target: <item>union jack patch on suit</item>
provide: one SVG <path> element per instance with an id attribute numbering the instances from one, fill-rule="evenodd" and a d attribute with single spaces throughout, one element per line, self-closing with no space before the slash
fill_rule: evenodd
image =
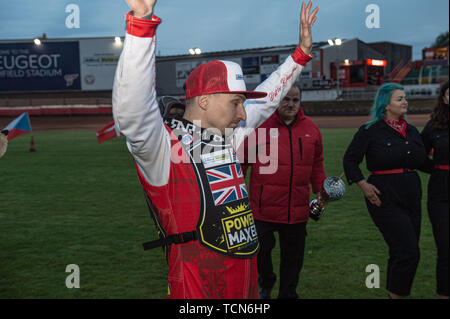
<path id="1" fill-rule="evenodd" d="M 212 169 L 206 170 L 208 180 L 213 197 L 216 206 L 245 198 L 249 197 L 248 196 L 241 166 L 239 163 L 234 163 L 229 165 Z"/>

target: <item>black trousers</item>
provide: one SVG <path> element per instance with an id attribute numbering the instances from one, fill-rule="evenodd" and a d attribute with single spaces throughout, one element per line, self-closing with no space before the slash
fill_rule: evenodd
<path id="1" fill-rule="evenodd" d="M 372 219 L 382 234 L 389 248 L 389 256 L 387 268 L 387 281 L 386 286 L 387 290 L 401 296 L 408 296 L 410 292 L 420 258 L 419 241 L 421 226 L 421 201 L 422 193 L 420 179 L 416 173 L 409 173 L 407 174 L 398 174 L 370 176 L 368 182 L 374 184 L 381 192 L 380 200 L 382 201 L 382 205 L 378 207 L 372 204 L 366 199 L 367 206 Z"/>
<path id="2" fill-rule="evenodd" d="M 437 284 L 437 293 L 440 295 L 449 296 L 449 270 L 448 266 L 449 256 L 449 205 L 448 201 L 428 200 L 427 204 L 429 217 L 432 225 L 432 228 L 437 250 L 436 278 Z"/>
<path id="3" fill-rule="evenodd" d="M 303 265 L 305 243 L 306 231 L 306 223 L 289 224 L 273 223 L 260 221 L 256 220 L 255 222 L 258 233 L 258 237 L 260 242 L 260 250 L 257 257 L 258 281 L 261 288 L 271 289 L 274 285 L 276 281 L 276 276 L 273 270 L 272 256 L 271 253 L 276 244 L 274 232 L 278 230 L 280 243 L 280 284 L 278 298 L 298 298 L 296 290 L 299 279 L 299 274 Z"/>

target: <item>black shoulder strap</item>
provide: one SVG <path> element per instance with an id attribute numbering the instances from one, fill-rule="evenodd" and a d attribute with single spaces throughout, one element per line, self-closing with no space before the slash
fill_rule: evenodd
<path id="1" fill-rule="evenodd" d="M 154 209 L 150 199 L 144 191 L 144 194 L 149 211 L 151 217 L 155 224 L 157 228 L 160 239 L 155 241 L 149 242 L 150 243 L 158 241 L 161 241 L 162 245 L 157 245 L 151 248 L 162 246 L 163 252 L 165 255 L 167 263 L 168 261 L 168 253 L 167 246 L 163 244 L 164 240 L 165 239 L 167 235 L 165 230 L 160 223 L 157 215 Z M 151 249 L 149 248 L 145 248 L 146 247 L 148 243 L 143 243 L 144 249 L 144 250 Z"/>
<path id="2" fill-rule="evenodd" d="M 168 236 L 165 230 L 160 223 L 157 215 L 154 209 L 150 199 L 144 191 L 144 193 L 147 205 L 149 209 L 150 215 L 158 229 L 159 239 L 147 242 L 142 244 L 144 250 L 152 249 L 158 247 L 162 247 L 164 252 L 166 256 L 166 260 L 168 261 L 168 247 L 173 244 L 178 244 L 196 240 L 198 239 L 197 233 L 195 230 L 193 231 L 176 234 Z"/>
<path id="3" fill-rule="evenodd" d="M 147 250 L 162 246 L 168 246 L 174 244 L 178 244 L 185 243 L 196 240 L 198 239 L 197 232 L 195 231 L 190 231 L 192 232 L 187 232 L 171 235 L 152 241 L 144 243 L 143 246 L 144 250 Z"/>

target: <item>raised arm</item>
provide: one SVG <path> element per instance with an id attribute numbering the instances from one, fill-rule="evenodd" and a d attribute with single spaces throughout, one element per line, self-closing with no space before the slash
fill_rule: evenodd
<path id="1" fill-rule="evenodd" d="M 135 160 L 140 171 L 149 183 L 156 186 L 164 185 L 168 180 L 170 164 L 170 142 L 167 131 L 165 130 L 158 106 L 155 87 L 155 32 L 161 20 L 152 14 L 156 0 L 127 0 L 132 10 L 126 17 L 127 25 L 125 42 L 116 72 L 113 90 L 113 117 L 118 128 L 127 138 L 127 145 Z"/>
<path id="2" fill-rule="evenodd" d="M 235 147 L 239 146 L 245 137 L 249 135 L 253 130 L 264 122 L 276 109 L 281 101 L 290 89 L 300 74 L 302 69 L 311 58 L 312 40 L 312 27 L 317 19 L 316 15 L 319 10 L 319 6 L 311 12 L 312 2 L 310 1 L 307 7 L 303 1 L 300 16 L 299 42 L 294 53 L 287 58 L 268 78 L 254 90 L 266 92 L 269 94 L 264 98 L 255 100 L 246 100 L 245 107 L 247 115 L 247 120 L 240 123 L 238 128 L 235 132 Z"/>

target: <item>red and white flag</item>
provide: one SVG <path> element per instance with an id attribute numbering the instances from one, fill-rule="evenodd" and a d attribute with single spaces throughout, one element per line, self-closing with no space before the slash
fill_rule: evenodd
<path id="1" fill-rule="evenodd" d="M 99 144 L 119 136 L 122 134 L 120 132 L 115 125 L 114 121 L 109 122 L 106 126 L 99 130 L 96 134 L 98 141 Z"/>

